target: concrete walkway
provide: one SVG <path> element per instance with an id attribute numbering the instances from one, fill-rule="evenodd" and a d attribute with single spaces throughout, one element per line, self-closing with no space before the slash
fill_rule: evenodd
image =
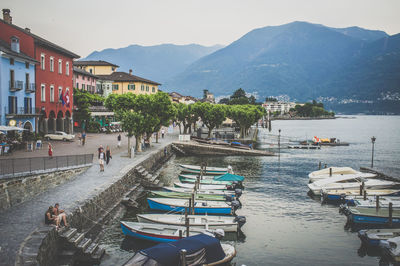
<path id="1" fill-rule="evenodd" d="M 177 140 L 177 134 L 166 135 L 165 139 L 159 139 L 159 143 L 152 143 L 152 147 L 141 153 L 137 154 L 132 159 L 127 157 L 127 149 L 119 153 L 114 153 L 111 163 L 105 167 L 105 172 L 99 172 L 99 166 L 96 159 L 93 166 L 83 173 L 78 176 L 74 180 L 38 195 L 31 200 L 24 202 L 19 205 L 0 213 L 0 265 L 14 265 L 17 252 L 21 244 L 31 232 L 44 224 L 44 215 L 49 206 L 53 205 L 57 202 L 60 203 L 60 207 L 69 213 L 86 199 L 91 197 L 115 181 L 116 177 L 120 176 L 120 173 L 148 158 L 156 151 L 163 148 L 174 140 Z"/>

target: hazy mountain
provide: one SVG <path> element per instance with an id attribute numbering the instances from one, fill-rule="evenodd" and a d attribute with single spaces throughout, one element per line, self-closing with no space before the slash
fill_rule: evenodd
<path id="1" fill-rule="evenodd" d="M 399 90 L 399 49 L 398 36 L 389 36 L 381 31 L 375 31 L 354 27 L 340 29 L 304 22 L 295 22 L 279 26 L 271 26 L 253 30 L 231 44 L 194 62 L 183 72 L 175 77 L 165 84 L 164 88 L 171 88 L 185 94 L 201 96 L 203 89 L 207 89 L 218 95 L 229 95 L 236 89 L 240 87 L 249 92 L 257 92 L 261 97 L 273 95 L 289 95 L 292 99 L 303 100 L 315 99 L 320 96 L 341 98 L 350 97 L 376 97 L 383 92 Z"/>
<path id="2" fill-rule="evenodd" d="M 128 72 L 131 68 L 134 74 L 142 77 L 156 81 L 160 83 L 164 83 L 168 79 L 184 70 L 185 68 L 198 59 L 215 51 L 223 47 L 224 46 L 218 45 L 208 47 L 195 44 L 186 45 L 160 44 L 162 45 L 149 46 L 131 45 L 125 48 L 111 49 L 107 49 L 100 51 L 95 51 L 82 60 L 103 60 L 111 62 L 120 66 L 119 70 Z"/>

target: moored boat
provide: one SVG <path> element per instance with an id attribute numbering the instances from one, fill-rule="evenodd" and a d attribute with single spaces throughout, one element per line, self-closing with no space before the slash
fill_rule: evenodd
<path id="1" fill-rule="evenodd" d="M 358 188 L 356 189 L 332 190 L 322 191 L 322 195 L 324 199 L 325 200 L 333 202 L 337 201 L 341 201 L 350 205 L 354 204 L 353 203 L 353 198 L 356 197 L 363 197 L 361 196 L 360 195 L 360 189 Z M 369 196 L 400 196 L 400 190 L 388 189 L 365 189 L 365 193 Z"/>
<path id="2" fill-rule="evenodd" d="M 387 240 L 387 239 L 395 237 L 400 236 L 400 229 L 372 229 L 368 230 L 360 230 L 358 233 L 359 238 L 366 244 L 372 246 L 379 246 L 380 239 L 381 240 Z"/>
<path id="3" fill-rule="evenodd" d="M 236 256 L 236 250 L 232 245 L 226 244 L 221 244 L 219 240 L 206 234 L 201 234 L 189 237 L 170 243 L 162 243 L 150 248 L 142 250 L 136 253 L 129 261 L 124 264 L 124 266 L 139 266 L 152 265 L 156 266 L 161 265 L 181 265 L 181 252 L 184 248 L 186 252 L 186 256 L 188 260 L 192 261 L 192 264 L 207 266 L 225 264 L 230 262 Z"/>
<path id="4" fill-rule="evenodd" d="M 220 195 L 229 195 L 231 196 L 236 194 L 235 191 L 229 190 L 211 190 L 201 189 L 196 191 L 196 193 L 201 194 Z M 183 193 L 192 194 L 194 190 L 191 188 L 170 187 L 163 187 L 164 190 L 167 191 Z"/>
<path id="5" fill-rule="evenodd" d="M 211 179 L 200 179 L 200 184 L 217 185 L 231 185 L 232 183 L 232 181 L 219 181 Z M 180 175 L 179 178 L 180 182 L 185 183 L 194 183 L 198 180 L 197 179 L 196 177 L 192 178 L 187 178 Z"/>
<path id="6" fill-rule="evenodd" d="M 389 238 L 386 240 L 380 240 L 379 246 L 383 249 L 384 253 L 385 253 L 393 258 L 394 261 L 399 262 L 400 262 L 400 236 L 396 236 L 398 237 Z"/>
<path id="7" fill-rule="evenodd" d="M 202 174 L 211 175 L 221 175 L 230 172 L 232 172 L 232 169 L 229 165 L 227 168 L 215 167 L 206 167 L 204 173 Z M 201 166 L 193 165 L 189 165 L 181 164 L 179 165 L 181 168 L 182 172 L 195 173 L 200 173 L 201 169 Z"/>
<path id="8" fill-rule="evenodd" d="M 363 173 L 359 171 L 357 171 L 349 167 L 328 167 L 330 168 L 326 168 L 312 172 L 307 176 L 309 176 L 309 180 L 311 183 L 320 180 L 336 176 L 357 175 L 364 178 L 371 178 L 376 176 L 376 174 L 368 173 Z M 330 173 L 332 173 L 332 176 L 330 176 Z"/>
<path id="9" fill-rule="evenodd" d="M 234 208 L 238 208 L 240 205 L 236 206 L 236 201 L 231 202 L 213 201 L 195 201 L 194 206 L 194 214 L 218 214 L 229 215 L 234 212 Z M 154 210 L 178 212 L 184 213 L 185 208 L 189 208 L 189 200 L 183 199 L 159 198 L 147 198 L 148 203 L 150 208 Z"/>
<path id="10" fill-rule="evenodd" d="M 203 180 L 208 180 L 225 181 L 229 181 L 234 182 L 232 181 L 242 182 L 244 181 L 244 177 L 242 176 L 229 173 L 226 173 L 226 174 L 214 176 L 209 176 L 209 175 L 200 177 Z M 198 176 L 199 175 L 194 175 L 180 174 L 179 177 L 180 178 L 197 180 Z"/>
<path id="11" fill-rule="evenodd" d="M 197 215 L 188 215 L 190 228 L 194 227 L 206 229 L 222 229 L 226 232 L 237 232 L 238 230 L 246 221 L 245 217 L 241 216 L 237 216 L 235 217 L 231 216 Z M 139 222 L 146 223 L 153 223 L 170 225 L 181 226 L 185 226 L 185 215 L 177 214 L 138 214 L 137 217 Z"/>
<path id="12" fill-rule="evenodd" d="M 389 225 L 389 208 L 381 208 L 377 209 L 373 208 L 349 207 L 347 216 L 350 223 L 357 225 Z M 400 226 L 400 209 L 392 209 L 392 225 L 397 227 Z"/>
<path id="13" fill-rule="evenodd" d="M 214 185 L 204 184 L 200 184 L 199 189 L 202 190 L 229 190 L 227 186 L 225 185 Z M 176 182 L 175 181 L 174 186 L 179 188 L 194 189 L 195 185 L 196 184 L 190 183 L 180 183 Z"/>
<path id="14" fill-rule="evenodd" d="M 150 191 L 150 193 L 157 197 L 172 198 L 185 199 L 189 199 L 192 197 L 192 193 L 171 192 L 163 191 Z M 229 198 L 231 198 L 235 196 L 233 195 L 218 195 L 206 194 L 194 193 L 195 200 L 201 200 L 222 201 L 226 201 L 228 197 Z"/>

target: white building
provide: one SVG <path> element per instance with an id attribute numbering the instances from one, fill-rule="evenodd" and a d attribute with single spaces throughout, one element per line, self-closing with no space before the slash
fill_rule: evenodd
<path id="1" fill-rule="evenodd" d="M 296 103 L 292 102 L 272 101 L 267 101 L 269 102 L 266 102 L 262 105 L 268 112 L 273 113 L 277 111 L 278 111 L 282 114 L 284 114 L 288 113 L 290 109 L 295 107 L 296 105 Z"/>

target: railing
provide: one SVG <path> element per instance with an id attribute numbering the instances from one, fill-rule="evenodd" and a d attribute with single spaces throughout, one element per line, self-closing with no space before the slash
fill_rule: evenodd
<path id="1" fill-rule="evenodd" d="M 15 91 L 22 90 L 23 88 L 23 81 L 16 80 L 18 81 L 10 81 L 9 84 L 10 91 Z"/>
<path id="2" fill-rule="evenodd" d="M 40 114 L 41 109 L 40 108 L 26 107 L 15 108 L 14 110 L 8 110 L 8 112 L 6 112 L 6 106 L 5 108 L 5 112 L 7 116 L 14 115 L 33 115 Z"/>
<path id="3" fill-rule="evenodd" d="M 28 92 L 35 92 L 36 90 L 35 83 L 25 83 L 25 91 Z"/>
<path id="4" fill-rule="evenodd" d="M 51 172 L 59 170 L 67 169 L 73 167 L 82 166 L 92 164 L 93 160 L 93 154 L 83 154 L 79 155 L 67 155 L 63 156 L 43 157 L 22 158 L 6 159 L 0 159 L 0 178 L 6 178 L 18 176 L 25 176 L 33 174 L 38 174 L 46 172 Z"/>

